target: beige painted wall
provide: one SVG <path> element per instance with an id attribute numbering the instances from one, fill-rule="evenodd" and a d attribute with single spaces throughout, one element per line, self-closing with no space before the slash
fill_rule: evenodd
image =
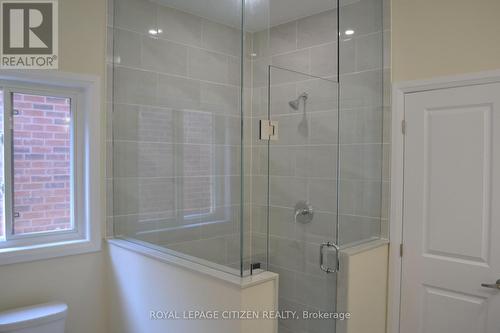
<path id="1" fill-rule="evenodd" d="M 103 256 L 100 252 L 87 255 L 71 256 L 49 260 L 43 260 L 35 262 L 0 266 L 0 310 L 4 310 L 9 308 L 53 301 L 63 301 L 69 305 L 69 310 L 67 322 L 67 333 L 102 333 L 106 332 L 107 309 L 105 295 L 105 284 Z"/>
<path id="2" fill-rule="evenodd" d="M 408 80 L 420 79 L 496 69 L 500 69 L 500 0 L 392 0 L 392 64 L 393 82 Z"/>
<path id="3" fill-rule="evenodd" d="M 63 301 L 69 305 L 69 312 L 67 326 L 67 333 L 106 333 L 107 310 L 106 297 L 104 256 L 102 252 L 97 253 L 26 263 L 0 266 L 0 310 L 37 303 L 56 300 Z M 70 72 L 101 76 L 103 88 L 105 65 L 106 0 L 59 0 L 60 53 L 59 58 L 60 70 Z M 105 211 L 103 217 L 100 224 L 104 226 Z M 103 155 L 102 172 L 105 165 Z"/>

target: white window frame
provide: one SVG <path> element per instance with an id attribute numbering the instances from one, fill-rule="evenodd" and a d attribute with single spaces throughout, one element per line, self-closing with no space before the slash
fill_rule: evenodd
<path id="1" fill-rule="evenodd" d="M 22 72 L 0 71 L 0 87 L 4 92 L 4 174 L 5 190 L 4 199 L 5 233 L 4 240 L 0 240 L 0 265 L 97 251 L 101 249 L 102 191 L 103 168 L 101 164 L 101 141 L 100 88 L 99 79 L 93 76 L 79 75 L 59 72 L 39 71 Z M 24 234 L 16 235 L 12 233 L 13 212 L 12 169 L 13 156 L 12 149 L 11 113 L 13 110 L 10 97 L 12 93 L 19 93 L 67 98 L 71 98 L 71 128 L 72 134 L 71 161 L 72 187 L 71 200 L 72 230 L 67 230 Z"/>

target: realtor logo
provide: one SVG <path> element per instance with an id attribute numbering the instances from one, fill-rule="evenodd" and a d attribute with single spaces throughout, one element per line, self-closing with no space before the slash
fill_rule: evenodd
<path id="1" fill-rule="evenodd" d="M 0 68 L 7 69 L 58 69 L 58 21 L 57 0 L 35 1 L 19 1 L 6 0 L 0 1 L 1 33 L 1 43 Z"/>

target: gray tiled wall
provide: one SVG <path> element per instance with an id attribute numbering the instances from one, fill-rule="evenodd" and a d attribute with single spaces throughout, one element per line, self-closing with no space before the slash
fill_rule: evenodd
<path id="1" fill-rule="evenodd" d="M 252 62 L 253 82 L 251 123 L 255 134 L 259 119 L 267 117 L 267 106 L 269 101 L 271 118 L 279 122 L 279 141 L 272 142 L 268 151 L 267 144 L 254 139 L 247 144 L 251 147 L 252 170 L 252 232 L 254 260 L 265 260 L 267 229 L 265 223 L 267 204 L 267 163 L 269 158 L 269 246 L 270 270 L 280 273 L 280 304 L 283 309 L 307 310 L 318 309 L 331 311 L 335 303 L 335 274 L 327 275 L 319 269 L 319 243 L 336 240 L 337 198 L 337 185 L 340 195 L 339 202 L 340 244 L 347 245 L 381 236 L 381 224 L 386 218 L 382 193 L 386 188 L 381 179 L 387 156 L 387 114 L 383 99 L 384 77 L 383 41 L 388 37 L 382 18 L 382 0 L 361 0 L 347 2 L 340 8 L 340 101 L 335 83 L 311 77 L 317 76 L 337 82 L 337 11 L 334 9 L 257 32 L 253 34 L 253 57 Z M 281 321 L 280 332 L 332 332 L 333 323 L 326 321 Z M 316 212 L 312 222 L 305 225 L 293 222 L 294 206 L 298 200 L 307 200 Z M 309 93 L 306 115 L 289 107 L 288 103 L 304 91 Z M 271 70 L 270 102 L 268 99 L 267 65 L 285 68 Z M 337 184 L 337 146 L 340 150 L 340 180 Z M 347 28 L 356 31 L 351 37 L 344 34 Z"/>
<path id="2" fill-rule="evenodd" d="M 391 23 L 390 19 L 391 15 L 390 8 L 390 0 L 383 0 L 384 7 L 383 11 L 384 19 L 383 45 L 384 49 L 384 114 L 383 125 L 384 129 L 383 136 L 383 173 L 382 177 L 383 181 L 382 186 L 382 210 L 381 214 L 382 218 L 381 229 L 381 236 L 384 238 L 389 239 L 389 220 L 390 198 L 391 176 L 391 122 L 392 106 L 391 51 Z"/>
<path id="3" fill-rule="evenodd" d="M 340 161 L 339 204 L 340 244 L 344 245 L 381 237 L 382 203 L 383 143 L 384 117 L 383 107 L 384 99 L 384 54 L 383 43 L 384 37 L 383 0 L 360 0 L 341 7 L 340 16 L 340 31 L 341 47 L 348 49 L 349 54 L 340 59 L 341 67 L 347 68 L 340 76 L 341 89 L 340 110 L 341 130 L 340 141 Z M 354 30 L 354 35 L 348 37 L 344 32 L 349 29 Z"/>
<path id="4" fill-rule="evenodd" d="M 265 261 L 267 248 L 267 162 L 270 168 L 270 268 L 280 273 L 281 304 L 296 308 L 325 309 L 316 300 L 335 296 L 333 275 L 325 276 L 318 268 L 319 242 L 336 238 L 337 186 L 340 190 L 340 240 L 344 244 L 360 241 L 386 234 L 389 179 L 388 173 L 390 126 L 389 99 L 381 94 L 389 72 L 387 42 L 391 27 L 381 20 L 381 0 L 347 1 L 341 9 L 341 32 L 349 28 L 355 30 L 353 37 L 342 36 L 340 48 L 340 130 L 338 134 L 337 86 L 332 81 L 337 81 L 337 13 L 334 9 L 257 32 L 245 33 L 244 146 L 240 143 L 240 31 L 209 20 L 143 0 L 114 0 L 116 4 L 114 21 L 110 16 L 110 37 L 108 64 L 114 62 L 114 88 L 109 84 L 108 105 L 108 147 L 115 149 L 108 165 L 108 226 L 114 225 L 114 233 L 130 236 L 213 262 L 233 267 L 239 267 L 240 231 L 240 155 L 244 151 L 244 262 Z M 279 121 L 280 139 L 272 144 L 269 156 L 266 144 L 258 140 L 258 120 L 267 118 L 268 64 L 285 68 L 272 70 L 271 107 L 272 119 Z M 309 200 L 316 212 L 313 223 L 306 225 L 294 224 L 293 207 L 298 200 Z M 303 91 L 310 93 L 305 123 L 302 112 L 290 110 L 287 103 Z M 340 180 L 337 184 L 337 138 L 340 133 Z M 311 322 L 302 329 L 320 333 L 320 323 Z M 294 331 L 301 325 L 282 323 L 283 332 Z M 155 39 L 147 32 L 152 29 L 161 29 L 162 33 Z M 113 78 L 112 66 L 108 65 L 108 76 Z"/>
<path id="5" fill-rule="evenodd" d="M 110 15 L 108 57 L 109 76 L 114 83 L 108 87 L 109 147 L 113 157 L 108 164 L 108 214 L 115 235 L 130 237 L 223 265 L 238 266 L 239 243 L 240 199 L 241 114 L 240 101 L 240 30 L 146 0 L 114 0 L 114 15 Z"/>

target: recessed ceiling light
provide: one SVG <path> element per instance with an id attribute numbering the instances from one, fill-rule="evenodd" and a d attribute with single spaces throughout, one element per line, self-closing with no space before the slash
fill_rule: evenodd
<path id="1" fill-rule="evenodd" d="M 350 29 L 349 29 L 345 31 L 345 35 L 352 35 L 356 32 L 354 30 Z"/>

